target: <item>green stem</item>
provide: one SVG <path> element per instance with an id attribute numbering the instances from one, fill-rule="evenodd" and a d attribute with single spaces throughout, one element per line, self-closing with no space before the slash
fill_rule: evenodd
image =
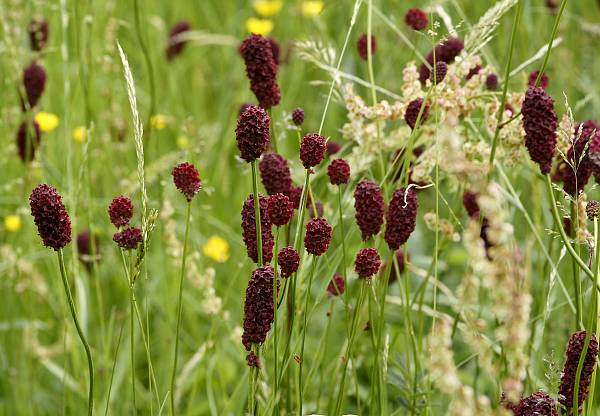
<path id="1" fill-rule="evenodd" d="M 258 190 L 258 186 L 257 163 L 255 159 L 251 163 L 252 176 L 253 194 L 254 208 L 255 218 L 255 222 L 257 241 L 258 264 L 259 268 L 263 266 L 262 239 L 261 221 L 260 204 Z"/>
<path id="2" fill-rule="evenodd" d="M 303 325 L 301 329 L 301 340 L 300 357 L 298 371 L 298 398 L 299 414 L 302 415 L 303 413 L 303 393 L 302 374 L 304 358 L 305 339 L 307 326 L 307 321 L 309 301 L 313 278 L 316 267 L 318 261 L 318 257 L 314 255 L 312 266 L 310 270 L 309 275 L 308 285 L 305 297 L 305 302 L 303 314 Z"/>
<path id="3" fill-rule="evenodd" d="M 273 295 L 274 320 L 273 327 L 273 344 L 274 366 L 274 373 L 273 398 L 274 414 L 279 416 L 278 389 L 279 382 L 278 369 L 278 353 L 277 330 L 277 313 L 278 315 L 277 307 L 278 303 L 277 292 L 277 265 L 278 244 L 280 227 L 277 227 L 275 240 L 274 263 Z"/>
<path id="4" fill-rule="evenodd" d="M 75 308 L 73 298 L 67 278 L 64 261 L 63 251 L 60 248 L 57 252 L 60 272 L 72 317 L 79 337 L 84 347 L 88 364 L 89 381 L 88 402 L 88 416 L 93 416 L 94 400 L 94 367 L 90 348 L 79 322 Z"/>
<path id="5" fill-rule="evenodd" d="M 573 283 L 575 295 L 576 317 L 576 327 L 579 328 L 582 323 L 582 305 L 581 284 L 579 270 L 576 260 L 572 257 Z M 571 237 L 576 240 L 577 238 L 578 218 L 577 205 L 577 201 L 571 201 Z M 576 250 L 578 257 L 580 257 L 579 245 L 577 245 Z"/>
<path id="6" fill-rule="evenodd" d="M 174 356 L 173 367 L 171 376 L 170 387 L 171 392 L 170 396 L 171 414 L 175 416 L 175 381 L 177 369 L 179 340 L 182 312 L 182 301 L 183 285 L 185 270 L 187 251 L 187 246 L 189 234 L 191 211 L 191 202 L 188 201 L 187 205 L 186 224 L 181 265 L 177 309 L 177 318 L 175 339 Z"/>
<path id="7" fill-rule="evenodd" d="M 133 404 L 132 410 L 133 416 L 137 415 L 136 394 L 136 389 L 135 385 L 136 380 L 135 373 L 135 342 L 134 319 L 134 308 L 135 302 L 134 285 L 130 282 L 129 286 L 130 298 L 130 350 L 131 372 L 132 406 Z"/>
<path id="8" fill-rule="evenodd" d="M 557 32 L 560 21 L 568 0 L 563 0 L 561 4 L 560 8 L 555 20 L 552 31 L 550 41 L 548 44 L 548 48 L 546 52 L 542 66 L 540 70 L 536 79 L 535 85 L 538 86 L 540 83 L 549 59 L 550 54 L 553 48 L 553 44 L 556 37 Z"/>
<path id="9" fill-rule="evenodd" d="M 345 237 L 345 233 L 343 221 L 343 215 L 342 192 L 342 187 L 340 184 L 338 187 L 338 203 L 339 221 L 339 225 L 341 233 L 342 257 L 342 273 L 344 280 L 344 287 L 347 289 L 348 287 L 347 275 L 346 266 L 346 254 Z M 345 306 L 348 306 L 349 291 L 345 290 L 344 299 Z"/>
<path id="10" fill-rule="evenodd" d="M 376 360 L 376 367 L 378 368 L 379 376 L 379 386 L 380 410 L 381 414 L 387 414 L 387 405 L 386 378 L 386 374 L 382 371 L 385 368 L 381 352 L 382 348 L 383 329 L 385 325 L 385 310 L 386 298 L 389 282 L 390 271 L 393 266 L 393 259 L 396 255 L 394 251 L 390 249 L 392 259 L 387 266 L 384 274 L 384 278 L 382 284 L 379 317 L 377 331 Z"/>

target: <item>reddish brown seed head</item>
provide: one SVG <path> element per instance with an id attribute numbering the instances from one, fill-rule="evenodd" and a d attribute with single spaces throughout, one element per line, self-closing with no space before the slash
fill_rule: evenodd
<path id="1" fill-rule="evenodd" d="M 360 279 L 369 279 L 378 272 L 381 265 L 381 260 L 377 249 L 373 248 L 365 248 L 360 250 L 357 254 L 355 262 L 355 270 L 358 275 Z"/>
<path id="2" fill-rule="evenodd" d="M 414 30 L 420 31 L 427 27 L 428 23 L 428 17 L 426 13 L 422 9 L 416 8 L 412 8 L 407 11 L 404 18 L 406 24 Z"/>
<path id="3" fill-rule="evenodd" d="M 269 196 L 267 210 L 269 219 L 274 225 L 278 226 L 282 226 L 287 224 L 291 219 L 293 215 L 294 208 L 292 203 L 287 196 L 279 193 Z"/>
<path id="4" fill-rule="evenodd" d="M 273 56 L 273 49 L 269 40 L 260 35 L 252 34 L 241 43 L 239 50 L 241 55 L 245 62 L 247 75 L 250 81 L 250 86 L 252 91 L 255 95 L 261 107 L 268 109 L 279 104 L 280 100 L 280 91 L 276 79 L 278 66 Z"/>
<path id="5" fill-rule="evenodd" d="M 475 67 L 471 68 L 469 72 L 466 77 L 467 82 L 469 80 L 480 72 L 482 68 L 481 65 L 477 64 Z"/>
<path id="6" fill-rule="evenodd" d="M 189 203 L 192 199 L 198 193 L 201 188 L 201 182 L 198 170 L 191 164 L 186 162 L 175 166 L 172 172 L 173 181 L 177 189 L 184 195 Z"/>
<path id="7" fill-rule="evenodd" d="M 129 227 L 114 234 L 113 237 L 113 241 L 117 243 L 118 246 L 126 250 L 131 250 L 136 249 L 143 240 L 142 232 L 140 228 L 136 227 Z"/>
<path id="8" fill-rule="evenodd" d="M 306 169 L 316 166 L 323 160 L 326 150 L 326 139 L 321 135 L 313 133 L 310 133 L 305 135 L 301 142 L 300 151 L 300 158 L 303 164 Z"/>
<path id="9" fill-rule="evenodd" d="M 44 246 L 50 247 L 57 251 L 66 246 L 71 240 L 71 222 L 61 197 L 57 190 L 49 184 L 41 184 L 32 190 L 29 200 L 31 212 L 39 234 L 42 239 Z"/>
<path id="10" fill-rule="evenodd" d="M 259 357 L 252 351 L 250 351 L 247 355 L 246 360 L 249 367 L 261 368 L 261 362 Z"/>
<path id="11" fill-rule="evenodd" d="M 582 355 L 586 336 L 586 331 L 579 331 L 572 334 L 567 346 L 559 391 L 559 402 L 567 409 L 572 409 L 573 403 L 577 369 L 581 355 Z M 598 354 L 598 343 L 595 334 L 591 334 L 588 348 L 583 361 L 583 365 L 580 377 L 578 397 L 579 410 L 581 413 L 581 407 L 586 399 L 588 394 L 588 390 Z M 569 410 L 568 414 L 572 414 Z"/>
<path id="12" fill-rule="evenodd" d="M 426 57 L 427 65 L 424 62 L 419 69 L 420 80 L 423 85 L 430 76 L 431 69 L 433 66 L 434 62 L 443 61 L 448 64 L 452 63 L 464 48 L 464 44 L 461 39 L 453 37 L 444 40 L 435 46 L 434 50 L 430 51 Z"/>
<path id="13" fill-rule="evenodd" d="M 436 84 L 437 84 L 441 83 L 444 79 L 447 73 L 448 69 L 448 65 L 446 62 L 442 61 L 438 61 L 435 66 L 434 69 L 433 73 L 431 75 L 431 80 Z"/>
<path id="14" fill-rule="evenodd" d="M 295 210 L 299 209 L 301 198 L 302 191 L 302 187 L 292 185 L 290 189 L 286 194 L 289 198 L 293 205 Z"/>
<path id="15" fill-rule="evenodd" d="M 131 219 L 133 215 L 133 204 L 130 198 L 125 196 L 121 196 L 115 197 L 111 202 L 108 208 L 108 213 L 112 224 L 116 226 L 116 227 L 120 227 L 128 224 Z"/>
<path id="16" fill-rule="evenodd" d="M 329 296 L 333 297 L 341 295 L 345 292 L 345 282 L 343 276 L 338 273 L 335 273 L 328 285 L 326 290 Z"/>
<path id="17" fill-rule="evenodd" d="M 350 176 L 350 167 L 348 163 L 343 159 L 335 159 L 330 162 L 327 171 L 328 175 L 330 179 L 330 184 L 336 185 L 347 184 Z"/>
<path id="18" fill-rule="evenodd" d="M 475 219 L 479 218 L 480 214 L 480 209 L 479 205 L 477 201 L 478 193 L 469 191 L 465 191 L 463 195 L 463 205 L 468 214 L 471 218 Z"/>
<path id="19" fill-rule="evenodd" d="M 287 246 L 282 248 L 278 254 L 277 258 L 281 271 L 281 277 L 286 278 L 290 276 L 298 270 L 300 259 L 298 252 L 291 246 Z"/>
<path id="20" fill-rule="evenodd" d="M 262 108 L 252 105 L 248 105 L 239 117 L 237 122 L 236 133 L 236 137 L 238 148 L 241 153 L 241 158 L 248 162 L 258 159 L 267 148 L 270 142 L 270 119 L 266 111 Z"/>
<path id="21" fill-rule="evenodd" d="M 247 287 L 244 309 L 242 343 L 247 350 L 250 350 L 253 343 L 259 345 L 263 344 L 270 329 L 274 317 L 273 286 L 274 272 L 271 266 L 258 267 L 252 274 Z"/>
<path id="22" fill-rule="evenodd" d="M 514 416 L 558 416 L 555 402 L 548 394 L 542 391 L 538 391 L 525 398 L 522 398 L 517 405 L 506 405 L 506 407 L 513 411 Z"/>
<path id="23" fill-rule="evenodd" d="M 24 162 L 31 162 L 35 156 L 35 152 L 39 146 L 41 141 L 41 133 L 40 128 L 37 122 L 33 121 L 29 128 L 24 120 L 20 125 L 16 137 L 16 143 L 19 157 Z"/>
<path id="24" fill-rule="evenodd" d="M 526 134 L 525 143 L 531 159 L 539 165 L 542 174 L 550 173 L 553 157 L 556 149 L 557 137 L 556 131 L 558 124 L 557 116 L 554 109 L 554 100 L 540 87 L 530 86 L 526 93 L 522 108 L 523 122 L 523 126 Z"/>
<path id="25" fill-rule="evenodd" d="M 292 119 L 293 123 L 297 126 L 301 126 L 304 122 L 305 114 L 303 109 L 299 107 L 298 107 L 293 110 L 292 115 Z"/>
<path id="26" fill-rule="evenodd" d="M 310 221 L 306 224 L 306 234 L 304 240 L 304 244 L 307 252 L 316 256 L 320 256 L 326 252 L 330 243 L 332 235 L 332 228 L 325 218 L 317 218 Z"/>
<path id="27" fill-rule="evenodd" d="M 327 153 L 330 157 L 331 156 L 337 153 L 341 150 L 341 145 L 337 142 L 332 140 L 328 140 L 327 143 Z"/>
<path id="28" fill-rule="evenodd" d="M 258 263 L 257 237 L 254 206 L 254 198 L 251 193 L 245 200 L 241 213 L 241 223 L 243 240 L 246 246 L 248 256 L 256 263 Z M 272 231 L 272 224 L 267 214 L 268 206 L 268 199 L 264 196 L 259 194 L 259 204 L 261 231 L 263 263 L 267 263 L 272 260 L 274 241 Z"/>
<path id="29" fill-rule="evenodd" d="M 357 42 L 357 49 L 360 57 L 364 60 L 368 60 L 368 38 L 367 34 L 362 34 L 359 38 Z M 377 42 L 375 36 L 371 35 L 371 55 L 375 55 L 377 47 Z"/>
<path id="30" fill-rule="evenodd" d="M 189 22 L 185 20 L 183 20 L 176 23 L 171 29 L 169 33 L 166 50 L 165 53 L 168 60 L 172 60 L 177 56 L 181 54 L 184 48 L 188 41 L 183 39 L 183 34 L 191 30 L 191 26 Z"/>
<path id="31" fill-rule="evenodd" d="M 45 88 L 47 77 L 45 69 L 39 64 L 33 61 L 23 72 L 23 82 L 27 98 L 30 108 L 35 107 L 39 100 Z"/>
<path id="32" fill-rule="evenodd" d="M 419 126 L 420 126 L 427 120 L 429 113 L 430 108 L 428 103 L 423 104 L 423 98 L 418 98 L 411 101 L 407 106 L 404 117 L 407 124 L 413 129 L 414 129 L 417 124 L 417 121 L 419 119 Z M 418 114 L 421 114 L 420 119 Z M 421 110 L 422 106 L 424 108 Z"/>
<path id="33" fill-rule="evenodd" d="M 536 69 L 536 71 L 531 72 L 528 79 L 528 86 L 535 86 L 536 81 L 538 77 L 540 71 Z M 540 79 L 540 82 L 538 86 L 545 90 L 549 85 L 549 78 L 547 74 L 543 73 Z"/>
<path id="34" fill-rule="evenodd" d="M 361 231 L 362 239 L 366 240 L 379 233 L 384 220 L 384 212 L 385 206 L 383 196 L 380 188 L 375 182 L 368 180 L 362 180 L 357 186 L 354 195 L 355 202 L 354 204 L 356 221 Z"/>
<path id="35" fill-rule="evenodd" d="M 290 169 L 287 160 L 277 153 L 268 153 L 263 155 L 259 164 L 259 169 L 262 183 L 269 195 L 273 195 L 279 193 L 288 194 L 292 186 L 292 182 Z"/>
<path id="36" fill-rule="evenodd" d="M 499 82 L 497 74 L 491 73 L 486 78 L 486 88 L 491 91 L 497 91 Z"/>
<path id="37" fill-rule="evenodd" d="M 415 228 L 418 206 L 418 201 L 417 196 L 413 189 L 399 188 L 394 193 L 389 205 L 387 215 L 387 221 L 385 233 L 385 239 L 391 250 L 398 250 L 401 245 L 405 244 Z"/>

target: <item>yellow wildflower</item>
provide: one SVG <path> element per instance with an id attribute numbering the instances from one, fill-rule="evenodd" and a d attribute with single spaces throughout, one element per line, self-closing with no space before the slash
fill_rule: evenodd
<path id="1" fill-rule="evenodd" d="M 18 231 L 21 227 L 21 219 L 19 215 L 9 215 L 5 217 L 4 222 L 5 229 L 10 232 L 14 232 Z"/>
<path id="2" fill-rule="evenodd" d="M 189 145 L 189 140 L 187 136 L 183 135 L 181 136 L 179 136 L 176 141 L 177 145 L 180 149 L 186 149 Z"/>
<path id="3" fill-rule="evenodd" d="M 73 137 L 75 141 L 80 142 L 80 143 L 85 141 L 87 137 L 87 131 L 85 127 L 83 126 L 77 126 L 73 131 Z"/>
<path id="4" fill-rule="evenodd" d="M 308 17 L 313 17 L 319 15 L 322 11 L 324 7 L 324 1 L 307 0 L 302 2 L 301 7 L 301 12 L 303 16 Z"/>
<path id="5" fill-rule="evenodd" d="M 35 121 L 39 126 L 42 132 L 47 133 L 53 131 L 59 124 L 59 118 L 53 113 L 39 111 L 34 117 Z"/>
<path id="6" fill-rule="evenodd" d="M 246 20 L 246 27 L 249 32 L 259 34 L 266 36 L 273 30 L 273 22 L 268 19 L 262 19 L 251 17 Z"/>
<path id="7" fill-rule="evenodd" d="M 162 114 L 156 114 L 151 116 L 150 121 L 152 127 L 157 130 L 161 130 L 165 128 L 168 123 L 168 117 Z"/>
<path id="8" fill-rule="evenodd" d="M 265 17 L 273 16 L 279 13 L 282 7 L 283 3 L 281 0 L 255 0 L 253 4 L 255 9 L 258 14 Z"/>
<path id="9" fill-rule="evenodd" d="M 218 236 L 211 236 L 203 246 L 202 248 L 204 255 L 212 259 L 217 262 L 222 263 L 226 262 L 229 258 L 229 245 L 227 241 L 222 238 Z"/>

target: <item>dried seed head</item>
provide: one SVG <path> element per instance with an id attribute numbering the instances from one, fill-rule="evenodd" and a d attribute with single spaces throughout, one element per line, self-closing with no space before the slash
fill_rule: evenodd
<path id="1" fill-rule="evenodd" d="M 171 60 L 180 54 L 187 43 L 187 41 L 183 39 L 181 35 L 190 30 L 191 30 L 191 26 L 189 22 L 185 20 L 183 20 L 176 23 L 171 29 L 169 33 L 167 45 L 165 53 L 168 60 Z"/>
<path id="2" fill-rule="evenodd" d="M 418 206 L 418 200 L 416 194 L 412 188 L 407 191 L 406 188 L 399 188 L 394 193 L 389 205 L 387 215 L 387 221 L 385 233 L 385 239 L 391 250 L 398 250 L 408 239 L 414 230 L 416 225 L 416 221 Z"/>
<path id="3" fill-rule="evenodd" d="M 113 235 L 113 240 L 120 247 L 127 250 L 131 250 L 136 249 L 143 240 L 141 229 L 137 227 L 129 227 Z"/>
<path id="4" fill-rule="evenodd" d="M 191 164 L 186 162 L 187 163 L 182 163 L 174 167 L 172 174 L 175 186 L 186 198 L 189 203 L 201 188 L 201 182 L 198 170 Z"/>
<path id="5" fill-rule="evenodd" d="M 357 49 L 360 57 L 364 60 L 368 60 L 368 35 L 363 33 L 359 38 L 357 42 Z M 375 36 L 371 35 L 371 55 L 375 55 L 377 47 L 377 42 Z"/>
<path id="6" fill-rule="evenodd" d="M 274 273 L 271 266 L 264 266 L 256 269 L 252 274 L 247 286 L 244 307 L 243 328 L 242 343 L 247 350 L 251 350 L 252 344 L 260 345 L 264 342 L 269 331 L 274 317 L 273 286 Z"/>
<path id="7" fill-rule="evenodd" d="M 554 107 L 554 101 L 542 88 L 538 87 L 530 86 L 526 93 L 522 108 L 524 130 L 526 134 L 525 143 L 531 158 L 534 162 L 538 163 L 542 174 L 546 174 L 550 172 L 557 141 L 556 128 L 557 130 L 558 122 Z"/>
<path id="8" fill-rule="evenodd" d="M 363 279 L 369 279 L 378 272 L 381 265 L 381 260 L 377 249 L 373 248 L 365 248 L 360 250 L 357 254 L 355 262 L 355 270 L 359 277 Z"/>
<path id="9" fill-rule="evenodd" d="M 561 381 L 559 391 L 559 402 L 567 409 L 572 409 L 573 405 L 573 398 L 578 364 L 583 351 L 586 335 L 586 331 L 580 331 L 572 334 L 569 341 L 565 355 L 565 360 L 561 377 Z M 592 333 L 584 360 L 580 378 L 578 399 L 579 409 L 581 413 L 581 406 L 586 399 L 588 394 L 588 390 L 598 354 L 598 343 L 595 334 Z"/>
<path id="10" fill-rule="evenodd" d="M 280 100 L 280 92 L 276 78 L 278 66 L 274 59 L 272 46 L 269 40 L 260 35 L 252 34 L 241 43 L 239 50 L 241 55 L 245 62 L 247 75 L 250 81 L 250 87 L 259 102 L 260 106 L 266 109 L 270 108 L 279 104 Z"/>
<path id="11" fill-rule="evenodd" d="M 298 252 L 291 246 L 288 246 L 281 249 L 278 255 L 277 259 L 280 266 L 281 272 L 281 277 L 286 278 L 290 276 L 298 270 L 300 259 Z"/>
<path id="12" fill-rule="evenodd" d="M 131 219 L 133 215 L 133 204 L 130 198 L 125 196 L 118 196 L 113 199 L 110 204 L 108 208 L 108 213 L 112 224 L 118 227 L 123 226 L 128 224 Z"/>
<path id="13" fill-rule="evenodd" d="M 292 186 L 291 173 L 287 160 L 277 153 L 268 153 L 263 155 L 259 164 L 259 169 L 261 177 L 261 180 L 268 194 L 271 195 L 278 193 L 288 194 Z"/>
<path id="14" fill-rule="evenodd" d="M 422 10 L 418 8 L 412 8 L 407 11 L 404 18 L 406 24 L 414 30 L 420 31 L 427 27 L 428 23 L 428 17 L 426 13 Z"/>
<path id="15" fill-rule="evenodd" d="M 41 184 L 32 190 L 29 200 L 31 212 L 39 234 L 42 239 L 44 246 L 50 247 L 57 251 L 66 246 L 71 240 L 71 222 L 60 195 L 54 187 L 46 184 Z"/>
<path id="16" fill-rule="evenodd" d="M 282 226 L 288 223 L 291 219 L 293 215 L 294 208 L 292 203 L 287 196 L 279 193 L 269 196 L 267 209 L 269 218 L 272 223 L 277 226 Z"/>
<path id="17" fill-rule="evenodd" d="M 245 200 L 241 213 L 243 236 L 243 240 L 246 246 L 248 256 L 256 263 L 258 262 L 257 238 L 253 195 L 251 193 Z M 266 263 L 270 262 L 272 258 L 274 242 L 272 231 L 272 224 L 268 217 L 267 211 L 268 207 L 268 199 L 264 196 L 259 194 L 259 205 L 261 229 L 262 245 L 263 262 Z"/>
<path id="18" fill-rule="evenodd" d="M 356 221 L 361 231 L 363 241 L 378 234 L 383 223 L 384 219 L 384 212 L 385 206 L 380 187 L 376 183 L 369 180 L 362 180 L 357 186 L 354 195 L 355 202 L 354 205 L 356 213 L 355 214 Z"/>
<path id="19" fill-rule="evenodd" d="M 300 147 L 300 158 L 303 164 L 306 169 L 316 166 L 323 160 L 326 149 L 326 139 L 321 135 L 313 133 L 309 133 L 303 137 Z"/>
<path id="20" fill-rule="evenodd" d="M 307 252 L 316 256 L 320 256 L 326 252 L 330 243 L 332 235 L 332 228 L 326 219 L 322 218 L 317 218 L 309 221 L 306 225 L 306 234 L 304 240 L 304 244 Z"/>
<path id="21" fill-rule="evenodd" d="M 303 108 L 298 107 L 293 110 L 292 114 L 292 118 L 293 122 L 296 126 L 300 126 L 304 123 L 304 119 L 305 115 Z"/>
<path id="22" fill-rule="evenodd" d="M 330 184 L 336 185 L 347 184 L 350 176 L 350 167 L 348 163 L 343 159 L 335 159 L 330 162 L 327 171 L 328 175 L 330 179 Z"/>
<path id="23" fill-rule="evenodd" d="M 419 121 L 419 125 L 421 125 L 427 120 L 429 113 L 429 108 L 430 108 L 428 103 L 423 104 L 423 98 L 419 98 L 411 101 L 406 108 L 404 117 L 407 124 L 413 129 L 414 129 L 417 124 L 417 120 L 420 112 L 421 112 L 421 116 Z M 420 110 L 423 105 L 423 111 Z"/>
<path id="24" fill-rule="evenodd" d="M 260 157 L 262 153 L 266 150 L 270 142 L 270 119 L 266 111 L 262 108 L 249 104 L 239 117 L 237 122 L 236 133 L 236 137 L 238 148 L 241 153 L 241 158 L 248 162 L 252 162 Z"/>

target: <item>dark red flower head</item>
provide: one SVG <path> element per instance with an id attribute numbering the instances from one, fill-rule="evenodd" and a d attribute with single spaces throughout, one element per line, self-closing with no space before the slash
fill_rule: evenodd
<path id="1" fill-rule="evenodd" d="M 388 208 L 387 217 L 387 221 L 385 233 L 385 239 L 390 249 L 397 250 L 406 242 L 414 230 L 416 225 L 416 219 L 418 207 L 418 201 L 417 196 L 412 188 L 407 191 L 406 188 L 400 188 L 395 191 Z"/>
<path id="2" fill-rule="evenodd" d="M 469 72 L 466 77 L 467 82 L 469 80 L 480 72 L 482 68 L 481 65 L 477 64 L 475 67 L 471 68 Z"/>
<path id="3" fill-rule="evenodd" d="M 36 62 L 32 62 L 23 72 L 23 82 L 27 98 L 30 108 L 35 107 L 39 100 L 45 88 L 47 76 L 44 68 Z"/>
<path id="4" fill-rule="evenodd" d="M 305 168 L 308 169 L 317 165 L 323 160 L 326 149 L 326 139 L 318 134 L 310 133 L 305 135 L 301 142 L 300 151 L 300 158 Z"/>
<path id="5" fill-rule="evenodd" d="M 326 252 L 330 243 L 332 235 L 332 228 L 326 219 L 322 218 L 317 218 L 309 221 L 306 225 L 306 234 L 304 240 L 304 244 L 307 252 L 316 256 L 320 256 Z"/>
<path id="6" fill-rule="evenodd" d="M 247 286 L 244 307 L 243 328 L 242 343 L 247 350 L 250 350 L 253 344 L 261 345 L 266 339 L 267 334 L 271 328 L 271 324 L 274 318 L 273 287 L 274 272 L 271 266 L 264 266 L 256 269 L 252 274 Z"/>
<path id="7" fill-rule="evenodd" d="M 535 86 L 536 81 L 540 71 L 536 69 L 536 71 L 531 72 L 528 79 L 528 86 Z M 549 85 L 549 79 L 546 73 L 543 73 L 540 80 L 539 87 L 540 87 L 545 90 Z"/>
<path id="8" fill-rule="evenodd" d="M 246 246 L 248 256 L 256 263 L 258 263 L 257 236 L 256 229 L 254 205 L 254 198 L 251 193 L 245 200 L 241 213 L 242 220 L 241 224 L 243 232 L 243 239 Z M 271 261 L 274 242 L 272 231 L 272 224 L 268 217 L 267 211 L 268 207 L 268 199 L 264 196 L 259 194 L 259 203 L 261 231 L 263 262 L 267 263 Z"/>
<path id="9" fill-rule="evenodd" d="M 463 205 L 468 214 L 470 218 L 478 219 L 480 215 L 480 208 L 477 201 L 478 193 L 469 191 L 465 191 L 463 195 Z"/>
<path id="10" fill-rule="evenodd" d="M 303 109 L 299 107 L 298 107 L 293 110 L 292 114 L 292 118 L 293 122 L 296 126 L 301 126 L 304 122 L 305 114 Z"/>
<path id="11" fill-rule="evenodd" d="M 331 156 L 337 153 L 341 150 L 341 145 L 337 142 L 332 140 L 328 140 L 327 143 L 327 153 L 330 157 Z"/>
<path id="12" fill-rule="evenodd" d="M 46 184 L 41 184 L 32 190 L 29 200 L 31 212 L 39 234 L 42 239 L 44 246 L 50 247 L 58 251 L 67 245 L 71 240 L 71 222 L 60 195 L 54 187 Z"/>
<path id="13" fill-rule="evenodd" d="M 360 56 L 363 60 L 368 60 L 368 38 L 367 34 L 362 34 L 359 38 L 357 42 L 357 49 Z M 371 55 L 375 55 L 377 47 L 377 42 L 375 36 L 371 34 Z"/>
<path id="14" fill-rule="evenodd" d="M 405 23 L 414 30 L 419 31 L 427 27 L 428 23 L 428 17 L 426 13 L 422 10 L 418 8 L 410 8 L 405 15 Z"/>
<path id="15" fill-rule="evenodd" d="M 557 116 L 554 109 L 554 101 L 542 88 L 538 87 L 530 86 L 526 93 L 522 108 L 523 120 L 523 124 L 526 134 L 525 143 L 531 158 L 535 162 L 539 164 L 542 174 L 546 174 L 550 172 L 557 141 L 556 131 L 558 124 Z"/>
<path id="16" fill-rule="evenodd" d="M 333 297 L 341 295 L 345 292 L 345 282 L 343 276 L 337 273 L 335 273 L 328 285 L 326 290 L 329 296 Z"/>
<path id="17" fill-rule="evenodd" d="M 241 104 L 238 110 L 238 119 L 241 115 L 248 107 L 254 105 L 251 103 L 246 102 Z"/>
<path id="18" fill-rule="evenodd" d="M 355 262 L 355 270 L 359 277 L 363 279 L 369 279 L 378 272 L 381 265 L 381 260 L 377 249 L 373 248 L 365 248 L 360 250 L 357 254 Z"/>
<path id="19" fill-rule="evenodd" d="M 261 177 L 261 180 L 268 194 L 271 195 L 278 193 L 288 194 L 292 186 L 291 173 L 287 160 L 277 153 L 268 153 L 264 155 L 259 163 L 259 169 Z"/>
<path id="20" fill-rule="evenodd" d="M 280 266 L 281 272 L 281 277 L 286 278 L 290 276 L 298 270 L 300 259 L 298 252 L 291 246 L 288 246 L 283 248 L 279 251 L 277 259 Z"/>
<path id="21" fill-rule="evenodd" d="M 452 63 L 464 48 L 464 44 L 460 38 L 451 37 L 441 42 L 435 46 L 435 62 L 442 61 L 446 62 L 448 64 Z M 425 83 L 430 76 L 430 69 L 434 63 L 434 51 L 432 50 L 427 54 L 426 59 L 428 66 L 424 63 L 419 68 L 420 79 L 421 83 Z"/>
<path id="22" fill-rule="evenodd" d="M 368 180 L 362 180 L 357 186 L 354 195 L 355 202 L 354 205 L 356 213 L 355 217 L 362 234 L 362 239 L 366 240 L 372 236 L 378 234 L 383 223 L 385 206 L 384 201 L 380 187 L 375 182 Z"/>
<path id="23" fill-rule="evenodd" d="M 181 35 L 190 30 L 191 30 L 191 26 L 189 22 L 185 20 L 183 20 L 176 23 L 170 30 L 166 50 L 166 56 L 168 60 L 171 60 L 180 54 L 185 46 L 187 41 L 183 39 Z"/>
<path id="24" fill-rule="evenodd" d="M 293 215 L 294 208 L 292 203 L 286 195 L 279 193 L 269 196 L 267 210 L 269 219 L 274 225 L 278 226 L 282 226 L 288 223 L 291 219 Z"/>
<path id="25" fill-rule="evenodd" d="M 32 18 L 27 27 L 27 31 L 29 35 L 31 49 L 35 51 L 39 51 L 43 49 L 47 44 L 49 33 L 49 29 L 47 20 L 40 18 Z"/>
<path id="26" fill-rule="evenodd" d="M 272 46 L 269 40 L 260 35 L 252 34 L 241 43 L 239 50 L 241 55 L 245 62 L 247 75 L 250 81 L 250 86 L 252 91 L 255 95 L 261 107 L 268 109 L 279 104 L 280 100 L 280 91 L 276 81 L 277 69 L 277 64 L 274 59 Z"/>
<path id="27" fill-rule="evenodd" d="M 442 61 L 438 61 L 435 66 L 434 69 L 434 73 L 431 74 L 431 80 L 436 84 L 437 84 L 441 83 L 444 79 L 447 73 L 448 68 L 448 64 L 446 62 Z"/>
<path id="28" fill-rule="evenodd" d="M 24 162 L 29 162 L 33 160 L 35 156 L 35 152 L 41 141 L 41 133 L 40 128 L 37 122 L 33 121 L 31 128 L 27 128 L 27 124 L 24 120 L 20 125 L 16 137 L 16 143 L 20 159 Z M 35 137 L 31 137 L 33 132 Z"/>
<path id="29" fill-rule="evenodd" d="M 488 90 L 492 91 L 496 91 L 498 88 L 499 80 L 498 82 L 498 77 L 496 74 L 492 73 L 486 77 L 486 86 Z"/>
<path id="30" fill-rule="evenodd" d="M 268 40 L 271 47 L 272 54 L 274 62 L 278 66 L 280 62 L 280 52 L 281 48 L 279 44 L 273 37 L 270 37 L 266 39 Z"/>
<path id="31" fill-rule="evenodd" d="M 571 335 L 565 354 L 565 360 L 561 377 L 561 381 L 559 391 L 559 402 L 567 409 L 572 409 L 573 403 L 577 368 L 582 354 L 587 331 L 578 331 Z M 588 394 L 588 390 L 598 354 L 598 343 L 595 334 L 592 333 L 584 360 L 580 378 L 578 399 L 579 409 L 581 413 L 581 406 L 586 399 Z M 569 410 L 568 414 L 572 414 Z"/>
<path id="32" fill-rule="evenodd" d="M 261 362 L 259 357 L 252 351 L 250 351 L 247 355 L 246 360 L 249 367 L 261 368 Z"/>
<path id="33" fill-rule="evenodd" d="M 192 164 L 185 162 L 174 167 L 172 174 L 175 186 L 186 198 L 189 203 L 201 188 L 201 182 L 198 170 Z"/>
<path id="34" fill-rule="evenodd" d="M 108 213 L 112 224 L 118 227 L 123 226 L 128 224 L 131 219 L 133 215 L 133 204 L 130 198 L 125 196 L 118 196 L 113 199 L 110 204 L 108 208 Z"/>
<path id="35" fill-rule="evenodd" d="M 143 240 L 142 232 L 140 228 L 136 227 L 129 227 L 119 232 L 116 232 L 113 236 L 113 240 L 120 247 L 127 250 L 132 250 L 137 248 L 137 247 Z"/>
<path id="36" fill-rule="evenodd" d="M 249 104 L 238 118 L 236 130 L 236 138 L 238 147 L 241 153 L 241 158 L 248 162 L 252 162 L 260 157 L 262 153 L 266 150 L 270 142 L 270 119 L 266 111 L 262 108 Z"/>
<path id="37" fill-rule="evenodd" d="M 348 163 L 343 159 L 335 159 L 330 162 L 327 171 L 328 175 L 330 179 L 330 184 L 336 185 L 347 184 L 350 176 L 350 167 Z"/>
<path id="38" fill-rule="evenodd" d="M 404 117 L 407 124 L 413 129 L 414 129 L 417 124 L 417 120 L 420 112 L 421 116 L 419 122 L 419 127 L 427 120 L 429 113 L 429 104 L 427 103 L 423 104 L 423 98 L 418 98 L 411 101 L 406 108 Z M 420 110 L 423 105 L 423 111 Z"/>
<path id="39" fill-rule="evenodd" d="M 77 249 L 80 261 L 81 261 L 89 271 L 93 262 L 99 262 L 100 258 L 100 240 L 97 234 L 92 235 L 89 230 L 82 230 L 77 236 Z"/>
<path id="40" fill-rule="evenodd" d="M 558 415 L 555 402 L 548 394 L 542 391 L 539 391 L 523 399 L 516 405 L 509 406 L 515 416 L 556 416 Z"/>
<path id="41" fill-rule="evenodd" d="M 292 185 L 290 189 L 286 194 L 289 198 L 293 205 L 295 210 L 299 209 L 302 191 L 304 189 L 301 187 Z"/>

